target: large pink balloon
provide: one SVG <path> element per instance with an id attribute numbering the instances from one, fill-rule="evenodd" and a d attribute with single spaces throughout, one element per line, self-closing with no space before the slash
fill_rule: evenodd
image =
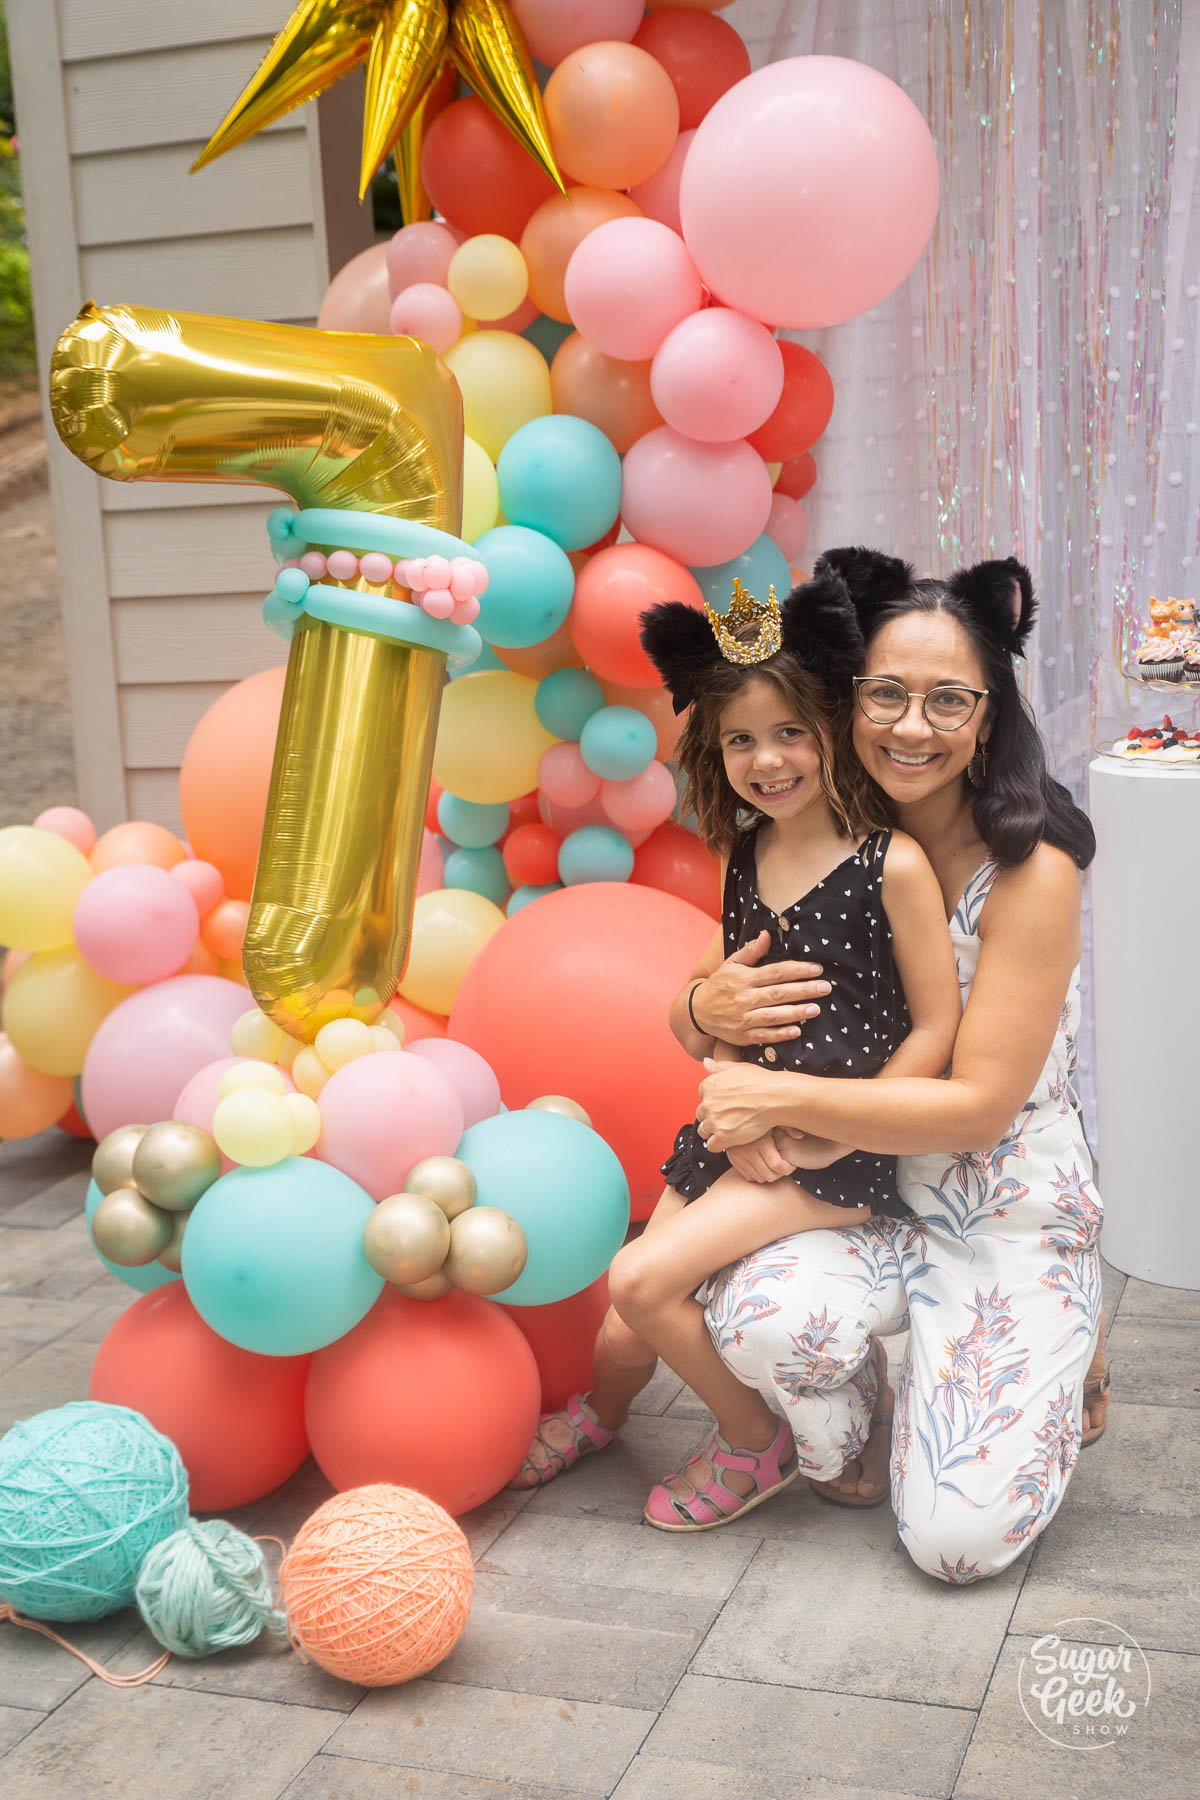
<path id="1" fill-rule="evenodd" d="M 768 323 L 795 328 L 830 326 L 867 310 L 903 282 L 926 246 L 936 214 L 939 190 L 937 154 L 926 120 L 904 92 L 879 71 L 845 58 L 807 55 L 770 64 L 749 75 L 717 101 L 700 125 L 685 164 L 679 192 L 683 237 L 702 278 L 719 300 Z"/>
<path id="2" fill-rule="evenodd" d="M 665 426 L 642 436 L 629 450 L 623 464 L 622 517 L 632 536 L 693 568 L 723 562 L 741 555 L 764 530 L 772 500 L 770 477 L 762 459 L 744 440 L 718 445 L 700 444 Z"/>
<path id="3" fill-rule="evenodd" d="M 347 1064 L 328 1079 L 318 1098 L 323 1124 L 316 1155 L 356 1180 L 377 1200 L 403 1190 L 405 1177 L 416 1162 L 432 1154 L 454 1154 L 463 1130 L 463 1105 L 451 1080 L 426 1059 L 401 1051 L 369 1054 Z"/>
<path id="4" fill-rule="evenodd" d="M 405 1044 L 407 1053 L 421 1057 L 447 1077 L 457 1092 L 462 1104 L 464 1130 L 483 1119 L 493 1116 L 500 1111 L 501 1097 L 499 1082 L 489 1064 L 472 1048 L 445 1037 L 430 1037 Z"/>
<path id="5" fill-rule="evenodd" d="M 685 436 L 706 443 L 723 443 L 748 436 L 769 418 L 781 397 L 784 383 L 784 362 L 780 347 L 766 327 L 754 319 L 724 307 L 710 307 L 694 313 L 677 325 L 661 343 L 652 363 L 650 379 L 652 397 L 665 422 Z"/>
<path id="6" fill-rule="evenodd" d="M 681 237 L 657 221 L 638 217 L 613 219 L 591 230 L 570 257 L 564 281 L 564 293 L 571 320 L 586 339 L 608 355 L 621 360 L 644 361 L 652 356 L 668 332 L 702 304 L 702 284 Z"/>
<path id="7" fill-rule="evenodd" d="M 384 335 L 390 334 L 390 295 L 388 281 L 387 244 L 375 244 L 359 253 L 340 269 L 333 279 L 321 303 L 317 323 L 318 329 Z"/>
<path id="8" fill-rule="evenodd" d="M 120 1002 L 99 1026 L 88 1049 L 82 1075 L 82 1109 L 98 1140 L 120 1124 L 136 1122 L 151 1124 L 171 1118 L 182 1089 L 202 1067 L 229 1054 L 230 1031 L 236 1019 L 247 1010 L 248 996 L 245 987 L 213 975 L 177 976 L 144 989 Z"/>
<path id="9" fill-rule="evenodd" d="M 100 872 L 84 889 L 76 905 L 72 925 L 75 942 L 85 961 L 98 973 L 112 981 L 133 986 L 156 982 L 178 971 L 195 949 L 200 922 L 197 904 L 183 884 L 155 865 L 125 864 Z"/>

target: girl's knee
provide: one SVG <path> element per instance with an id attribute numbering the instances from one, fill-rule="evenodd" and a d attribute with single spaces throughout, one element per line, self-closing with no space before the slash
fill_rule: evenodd
<path id="1" fill-rule="evenodd" d="M 600 1343 L 620 1368 L 642 1368 L 656 1360 L 655 1354 L 644 1341 L 620 1316 L 614 1308 L 610 1306 L 601 1326 Z"/>
<path id="2" fill-rule="evenodd" d="M 631 1242 L 618 1251 L 609 1270 L 609 1289 L 612 1305 L 620 1319 L 628 1326 L 664 1299 L 665 1293 L 659 1262 L 644 1236 Z"/>

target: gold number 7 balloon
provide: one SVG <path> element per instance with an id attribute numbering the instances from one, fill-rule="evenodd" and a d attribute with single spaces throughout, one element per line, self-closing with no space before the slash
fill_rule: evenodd
<path id="1" fill-rule="evenodd" d="M 462 407 L 455 379 L 431 350 L 412 339 L 376 337 L 133 307 L 87 305 L 59 339 L 50 368 L 51 409 L 63 443 L 99 474 L 114 479 L 257 483 L 290 494 L 300 507 L 347 512 L 342 547 L 355 546 L 355 514 L 384 515 L 432 538 L 457 533 L 461 519 Z M 468 629 L 436 621 L 392 598 L 379 634 L 301 613 L 294 630 L 244 954 L 247 978 L 258 1005 L 293 1035 L 309 1041 L 329 1018 L 349 1014 L 371 1021 L 383 1010 L 404 971 L 447 646 Z M 359 548 L 376 547 L 382 524 L 361 522 Z M 358 576 L 345 583 L 325 584 L 359 589 L 362 601 L 381 594 Z M 392 627 L 410 617 L 412 631 Z"/>

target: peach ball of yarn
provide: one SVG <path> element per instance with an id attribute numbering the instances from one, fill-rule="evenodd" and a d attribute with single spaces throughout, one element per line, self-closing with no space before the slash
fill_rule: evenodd
<path id="1" fill-rule="evenodd" d="M 474 1573 L 466 1537 L 449 1513 L 417 1490 L 377 1483 L 340 1493 L 321 1505 L 302 1526 L 281 1566 L 280 1580 L 291 1640 L 331 1675 L 369 1688 L 401 1683 L 429 1672 L 447 1656 L 465 1627 L 473 1595 Z"/>

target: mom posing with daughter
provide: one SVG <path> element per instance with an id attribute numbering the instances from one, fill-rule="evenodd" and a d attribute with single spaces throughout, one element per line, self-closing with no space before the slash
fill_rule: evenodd
<path id="1" fill-rule="evenodd" d="M 716 1414 L 710 1443 L 649 1496 L 647 1522 L 674 1531 L 719 1527 L 805 1473 L 825 1498 L 859 1506 L 880 1500 L 889 1399 L 877 1334 L 911 1330 L 891 1431 L 891 1490 L 902 1543 L 923 1570 L 957 1584 L 999 1572 L 1045 1527 L 1061 1500 L 1082 1439 L 1102 1430 L 1107 1383 L 1091 1365 L 1100 1327 L 1099 1203 L 1070 1086 L 1078 1008 L 1080 874 L 1095 850 L 1089 822 L 1051 778 L 1012 669 L 1033 621 L 1029 574 L 1010 558 L 921 582 L 898 560 L 862 550 L 831 551 L 773 621 L 766 605 L 742 631 L 667 607 L 647 615 L 645 641 L 678 705 L 693 708 L 679 751 L 704 836 L 726 856 L 722 931 L 671 1008 L 676 1036 L 707 1068 L 695 1125 L 683 1129 L 663 1170 L 670 1184 L 644 1235 L 619 1253 L 610 1276 L 613 1306 L 598 1339 L 594 1390 L 545 1420 L 516 1482 L 535 1486 L 609 1441 L 662 1354 Z M 692 1294 L 712 1276 L 706 1313 Z"/>

